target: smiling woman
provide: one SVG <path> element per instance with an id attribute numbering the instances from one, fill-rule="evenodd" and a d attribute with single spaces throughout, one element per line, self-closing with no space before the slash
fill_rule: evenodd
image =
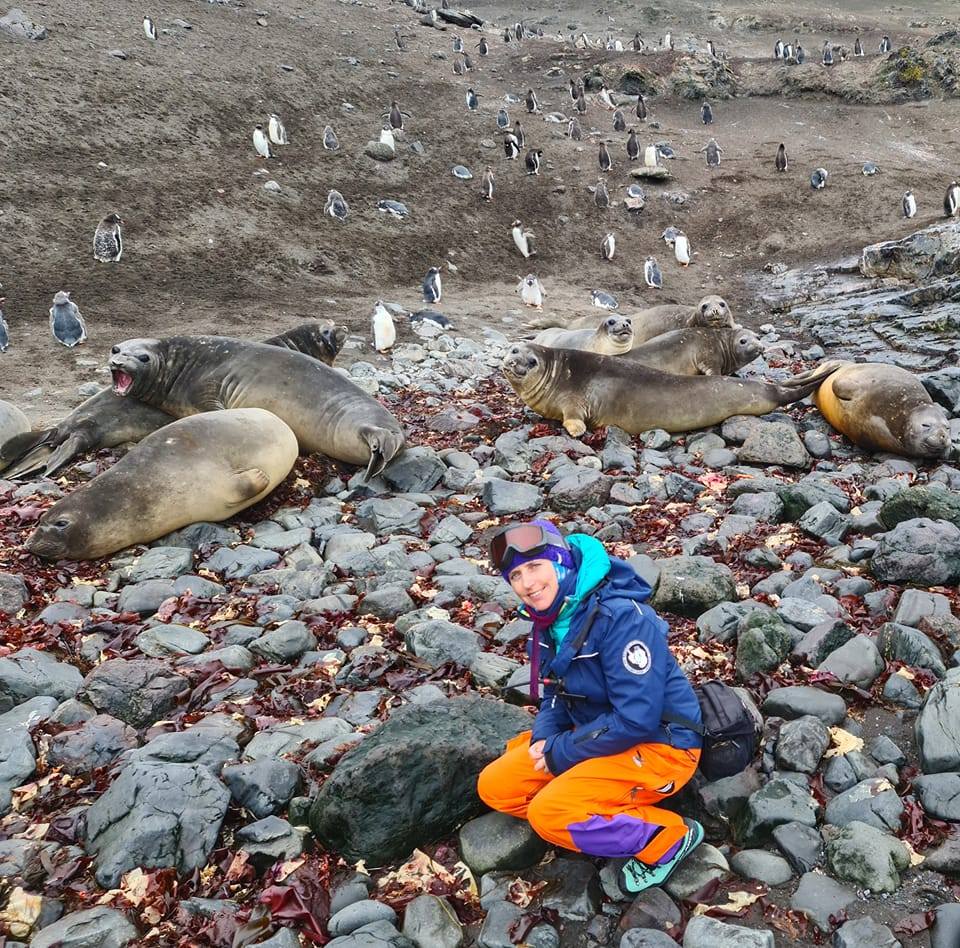
<path id="1" fill-rule="evenodd" d="M 478 794 L 492 808 L 528 820 L 536 833 L 555 845 L 596 856 L 625 858 L 622 883 L 631 893 L 662 884 L 703 838 L 703 827 L 657 805 L 681 789 L 695 773 L 700 757 L 700 707 L 692 688 L 667 647 L 667 626 L 645 602 L 652 591 L 625 561 L 610 557 L 598 540 L 578 533 L 564 538 L 552 523 L 540 519 L 503 528 L 493 539 L 490 549 L 492 562 L 523 602 L 522 611 L 534 624 L 528 647 L 531 662 L 531 696 L 536 702 L 541 684 L 545 691 L 532 731 L 521 733 L 508 744 L 506 753 L 483 770 L 478 781 Z"/>

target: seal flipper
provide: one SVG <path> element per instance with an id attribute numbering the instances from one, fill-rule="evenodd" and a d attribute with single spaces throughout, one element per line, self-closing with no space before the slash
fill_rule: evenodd
<path id="1" fill-rule="evenodd" d="M 0 471 L 5 471 L 5 476 L 9 478 L 27 476 L 41 470 L 46 462 L 58 430 L 56 427 L 44 430 L 25 432 L 6 440 L 0 448 Z"/>
<path id="2" fill-rule="evenodd" d="M 69 436 L 52 452 L 47 460 L 44 470 L 44 475 L 49 477 L 70 463 L 80 455 L 89 449 L 90 445 L 80 432 L 75 432 Z"/>
<path id="3" fill-rule="evenodd" d="M 261 468 L 252 468 L 234 472 L 234 480 L 230 488 L 228 502 L 234 504 L 245 503 L 267 489 L 270 484 L 270 477 Z"/>
<path id="4" fill-rule="evenodd" d="M 364 438 L 370 450 L 370 457 L 363 478 L 365 483 L 375 476 L 380 475 L 403 447 L 405 438 L 402 433 L 383 428 L 374 428 L 364 434 Z"/>

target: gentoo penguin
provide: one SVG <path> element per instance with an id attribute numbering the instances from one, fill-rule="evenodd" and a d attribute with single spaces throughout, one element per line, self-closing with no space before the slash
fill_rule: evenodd
<path id="1" fill-rule="evenodd" d="M 536 275 L 531 273 L 519 279 L 517 290 L 520 293 L 522 301 L 525 305 L 541 309 L 544 293 L 543 287 Z"/>
<path id="2" fill-rule="evenodd" d="M 684 267 L 688 266 L 690 261 L 690 253 L 689 242 L 687 237 L 682 231 L 677 234 L 674 245 L 675 258 L 680 265 Z"/>
<path id="3" fill-rule="evenodd" d="M 506 160 L 513 160 L 517 158 L 520 152 L 520 145 L 515 135 L 511 133 L 507 133 L 504 138 L 504 149 Z"/>
<path id="4" fill-rule="evenodd" d="M 829 41 L 825 41 L 823 46 L 822 55 L 822 65 L 827 66 L 832 66 L 834 62 L 833 52 L 831 47 Z"/>
<path id="5" fill-rule="evenodd" d="M 575 103 L 580 93 L 580 88 L 577 77 L 570 77 L 569 82 L 571 100 Z"/>
<path id="6" fill-rule="evenodd" d="M 647 107 L 643 95 L 639 93 L 636 106 L 636 116 L 642 123 L 647 119 Z"/>
<path id="7" fill-rule="evenodd" d="M 455 34 L 453 38 L 453 51 L 456 53 L 462 53 L 464 50 L 463 42 L 460 36 Z"/>
<path id="8" fill-rule="evenodd" d="M 391 103 L 391 107 L 389 113 L 389 119 L 391 128 L 403 130 L 403 114 L 400 109 L 397 100 L 393 100 Z"/>
<path id="9" fill-rule="evenodd" d="M 701 106 L 700 114 L 703 124 L 707 125 L 713 123 L 713 114 L 712 109 L 708 102 L 704 101 Z"/>
<path id="10" fill-rule="evenodd" d="M 462 55 L 462 63 L 464 72 L 468 72 L 472 70 L 473 66 L 472 61 L 468 53 L 464 52 Z"/>
<path id="11" fill-rule="evenodd" d="M 798 42 L 796 46 L 795 57 L 797 64 L 803 64 L 805 60 L 805 52 L 802 46 Z"/>
<path id="12" fill-rule="evenodd" d="M 519 120 L 515 120 L 513 134 L 517 141 L 518 145 L 521 149 L 525 147 L 525 132 Z"/>
<path id="13" fill-rule="evenodd" d="M 520 220 L 516 219 L 511 226 L 511 231 L 514 243 L 521 255 L 525 258 L 535 255 L 536 251 L 534 250 L 531 238 L 535 236 L 532 231 L 524 231 Z"/>
<path id="14" fill-rule="evenodd" d="M 912 192 L 909 190 L 904 193 L 902 200 L 902 204 L 903 214 L 905 218 L 912 218 L 916 215 L 917 207 L 915 198 Z"/>
<path id="15" fill-rule="evenodd" d="M 946 217 L 955 217 L 960 216 L 960 186 L 955 179 L 949 186 L 944 197 L 944 211 Z"/>
<path id="16" fill-rule="evenodd" d="M 705 147 L 699 150 L 706 153 L 706 163 L 708 167 L 719 167 L 721 159 L 722 149 L 712 137 Z"/>
<path id="17" fill-rule="evenodd" d="M 616 243 L 615 234 L 608 232 L 603 239 L 601 246 L 601 257 L 605 260 L 612 261 L 616 248 Z"/>
<path id="18" fill-rule="evenodd" d="M 324 129 L 322 142 L 324 149 L 334 151 L 339 150 L 339 143 L 332 126 L 328 125 Z"/>
<path id="19" fill-rule="evenodd" d="M 482 199 L 489 202 L 492 201 L 494 192 L 494 176 L 491 168 L 487 167 L 481 179 L 481 193 Z"/>
<path id="20" fill-rule="evenodd" d="M 579 123 L 576 118 L 572 118 L 568 125 L 568 136 L 573 140 L 579 141 L 582 140 L 582 131 Z"/>
<path id="21" fill-rule="evenodd" d="M 106 216 L 98 223 L 93 240 L 94 252 L 94 258 L 101 262 L 119 262 L 123 250 L 120 226 L 123 222 L 120 216 L 114 212 Z"/>
<path id="22" fill-rule="evenodd" d="M 778 172 L 784 172 L 787 170 L 788 164 L 786 151 L 784 142 L 779 144 L 775 158 L 775 167 Z"/>
<path id="23" fill-rule="evenodd" d="M 271 114 L 269 118 L 268 131 L 270 142 L 277 145 L 286 145 L 289 143 L 285 128 L 280 118 L 275 114 Z"/>
<path id="24" fill-rule="evenodd" d="M 598 159 L 600 170 L 605 173 L 610 171 L 612 167 L 612 160 L 606 145 L 602 140 L 599 144 L 599 148 Z"/>
<path id="25" fill-rule="evenodd" d="M 539 103 L 537 99 L 536 95 L 532 89 L 528 89 L 525 99 L 525 103 L 527 112 L 532 114 L 540 111 Z"/>
<path id="26" fill-rule="evenodd" d="M 5 301 L 5 297 L 0 297 L 0 353 L 6 352 L 9 347 L 9 328 L 2 309 L 2 306 Z"/>
<path id="27" fill-rule="evenodd" d="M 598 290 L 591 290 L 591 296 L 593 305 L 606 310 L 616 310 L 619 304 L 616 298 L 611 294 Z"/>
<path id="28" fill-rule="evenodd" d="M 498 110 L 496 122 L 499 129 L 506 129 L 509 125 L 509 116 L 506 108 L 502 107 Z"/>
<path id="29" fill-rule="evenodd" d="M 405 51 L 406 47 L 398 27 L 395 27 L 394 34 L 394 39 L 396 47 L 400 51 Z"/>
<path id="30" fill-rule="evenodd" d="M 644 42 L 640 35 L 638 31 L 636 31 L 632 41 L 632 45 L 633 51 L 638 52 L 642 50 L 644 45 Z"/>
<path id="31" fill-rule="evenodd" d="M 714 43 L 713 43 L 712 39 L 708 39 L 706 42 L 708 53 L 712 58 L 717 58 L 717 55 Z"/>
<path id="32" fill-rule="evenodd" d="M 879 167 L 874 161 L 866 161 L 862 167 L 862 174 L 865 176 L 873 176 L 881 172 Z"/>
<path id="33" fill-rule="evenodd" d="M 783 59 L 785 62 L 789 62 L 793 59 L 794 55 L 794 48 L 792 44 L 788 43 L 784 46 L 783 53 Z"/>
<path id="34" fill-rule="evenodd" d="M 879 48 L 880 53 L 887 53 L 891 52 L 892 48 L 890 37 L 888 35 L 884 35 L 881 40 Z"/>
<path id="35" fill-rule="evenodd" d="M 860 57 L 865 56 L 863 46 L 861 40 L 858 35 L 855 40 L 854 51 L 854 56 Z"/>
<path id="36" fill-rule="evenodd" d="M 462 76 L 464 73 L 464 65 L 462 57 L 458 56 L 454 58 L 453 66 L 453 70 L 455 75 Z"/>
<path id="37" fill-rule="evenodd" d="M 268 159 L 273 157 L 268 139 L 261 124 L 257 124 L 253 132 L 253 143 L 256 151 L 263 159 Z"/>
<path id="38" fill-rule="evenodd" d="M 646 146 L 644 150 L 643 163 L 645 167 L 657 167 L 659 164 L 659 152 L 657 147 L 654 143 Z"/>
<path id="39" fill-rule="evenodd" d="M 487 56 L 489 52 L 489 46 L 486 39 L 482 37 L 479 42 L 476 46 L 481 56 Z"/>
<path id="40" fill-rule="evenodd" d="M 811 188 L 818 190 L 822 189 L 825 187 L 829 174 L 827 170 L 823 168 L 817 168 L 811 175 L 810 180 Z"/>
<path id="41" fill-rule="evenodd" d="M 613 118 L 613 126 L 615 131 L 621 132 L 626 130 L 625 118 L 621 109 L 619 108 L 615 110 Z"/>
<path id="42" fill-rule="evenodd" d="M 517 41 L 522 41 L 524 34 L 524 29 L 522 24 L 523 23 L 519 22 L 514 25 L 514 34 Z"/>
<path id="43" fill-rule="evenodd" d="M 640 145 L 634 128 L 631 128 L 629 134 L 626 145 L 628 157 L 631 161 L 638 160 L 640 153 Z"/>
<path id="44" fill-rule="evenodd" d="M 149 40 L 156 41 L 158 38 L 158 33 L 153 21 L 149 16 L 144 16 L 143 21 L 143 29 L 144 33 Z"/>
<path id="45" fill-rule="evenodd" d="M 612 93 L 602 82 L 601 87 L 598 93 L 598 97 L 603 104 L 609 109 L 616 109 L 617 105 Z"/>
<path id="46" fill-rule="evenodd" d="M 662 42 L 663 48 L 674 49 L 674 43 L 672 34 L 669 30 L 664 36 Z"/>
<path id="47" fill-rule="evenodd" d="M 585 113 L 587 108 L 585 96 L 582 88 L 574 105 L 575 110 L 581 114 Z"/>
<path id="48" fill-rule="evenodd" d="M 372 316 L 371 325 L 374 349 L 378 352 L 385 352 L 392 348 L 396 341 L 396 330 L 392 315 L 381 300 L 377 300 Z"/>
<path id="49" fill-rule="evenodd" d="M 422 289 L 423 301 L 427 303 L 437 303 L 441 302 L 442 294 L 442 287 L 439 267 L 430 267 L 422 282 Z"/>
<path id="50" fill-rule="evenodd" d="M 479 107 L 479 94 L 472 88 L 468 88 L 465 98 L 467 106 L 470 111 L 477 111 Z"/>
<path id="51" fill-rule="evenodd" d="M 51 333 L 57 341 L 67 347 L 73 347 L 84 342 L 87 337 L 84 320 L 76 304 L 71 301 L 69 292 L 59 291 L 54 297 L 52 306 L 49 311 L 49 321 Z"/>
<path id="52" fill-rule="evenodd" d="M 645 193 L 642 187 L 635 183 L 628 186 L 624 198 L 624 205 L 628 211 L 638 213 L 643 210 L 645 203 Z"/>
<path id="53" fill-rule="evenodd" d="M 606 185 L 602 177 L 598 179 L 598 182 L 595 189 L 595 202 L 598 207 L 603 208 L 609 207 L 610 201 Z"/>
<path id="54" fill-rule="evenodd" d="M 646 258 L 644 266 L 644 274 L 646 285 L 651 288 L 662 289 L 662 275 L 658 264 L 655 257 L 650 256 Z"/>
<path id="55" fill-rule="evenodd" d="M 331 189 L 328 194 L 324 210 L 325 213 L 328 214 L 341 222 L 345 221 L 349 212 L 348 204 L 342 194 L 337 190 Z"/>
<path id="56" fill-rule="evenodd" d="M 541 149 L 530 149 L 527 153 L 525 158 L 526 172 L 529 175 L 539 175 L 542 155 L 543 153 Z"/>
<path id="57" fill-rule="evenodd" d="M 669 226 L 662 233 L 661 237 L 668 246 L 674 247 L 677 235 L 682 232 L 676 226 Z"/>

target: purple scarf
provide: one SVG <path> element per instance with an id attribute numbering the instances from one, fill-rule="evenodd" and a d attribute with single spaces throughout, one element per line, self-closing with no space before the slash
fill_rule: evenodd
<path id="1" fill-rule="evenodd" d="M 535 703 L 539 700 L 540 634 L 546 632 L 559 615 L 566 601 L 564 597 L 558 596 L 559 604 L 554 611 L 539 613 L 532 609 L 527 610 L 533 625 L 532 633 L 530 691 L 531 697 Z"/>

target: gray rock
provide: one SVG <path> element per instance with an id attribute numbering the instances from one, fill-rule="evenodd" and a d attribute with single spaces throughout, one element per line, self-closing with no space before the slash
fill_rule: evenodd
<path id="1" fill-rule="evenodd" d="M 723 602 L 701 614 L 696 621 L 699 642 L 704 643 L 713 641 L 728 643 L 736 640 L 741 624 L 747 615 L 754 611 L 764 611 L 766 607 L 752 600 L 741 602 Z"/>
<path id="2" fill-rule="evenodd" d="M 342 744 L 352 732 L 352 727 L 346 721 L 336 717 L 327 717 L 321 719 L 309 720 L 299 724 L 294 723 L 275 725 L 254 735 L 244 749 L 244 757 L 254 760 L 265 758 L 275 758 L 285 754 L 295 754 L 307 741 L 319 743 L 336 739 Z"/>
<path id="3" fill-rule="evenodd" d="M 899 872 L 910 867 L 910 852 L 900 840 L 868 824 L 856 820 L 849 823 L 827 843 L 826 851 L 828 864 L 837 878 L 873 892 L 895 892 L 900 884 Z"/>
<path id="4" fill-rule="evenodd" d="M 409 939 L 416 948 L 461 948 L 464 939 L 462 927 L 454 911 L 446 899 L 431 895 L 421 895 L 411 901 L 405 909 L 402 933 Z"/>
<path id="5" fill-rule="evenodd" d="M 241 850 L 249 854 L 253 865 L 258 872 L 262 872 L 278 861 L 295 859 L 303 853 L 305 828 L 299 829 L 294 827 L 287 821 L 276 816 L 269 816 L 241 828 L 235 834 L 235 840 Z M 376 919 L 367 918 L 361 925 Z"/>
<path id="6" fill-rule="evenodd" d="M 404 614 L 413 610 L 417 606 L 405 590 L 399 587 L 384 587 L 367 593 L 358 607 L 359 615 L 370 615 L 384 620 L 391 621 Z"/>
<path id="7" fill-rule="evenodd" d="M 522 910 L 512 903 L 505 900 L 491 904 L 477 940 L 477 948 L 514 948 L 515 943 L 511 936 L 512 926 L 521 918 Z"/>
<path id="8" fill-rule="evenodd" d="M 222 773 L 222 778 L 230 790 L 233 799 L 256 817 L 261 818 L 278 813 L 289 802 L 299 787 L 301 778 L 299 767 L 293 762 L 280 759 L 263 758 L 252 762 L 225 767 Z"/>
<path id="9" fill-rule="evenodd" d="M 408 448 L 395 458 L 384 472 L 384 478 L 393 489 L 402 493 L 413 493 L 430 491 L 440 482 L 446 470 L 446 466 L 443 461 L 431 447 L 420 446 Z"/>
<path id="10" fill-rule="evenodd" d="M 0 32 L 4 33 L 17 39 L 23 39 L 37 41 L 47 39 L 47 31 L 45 27 L 35 25 L 19 8 L 13 7 L 4 16 L 0 17 Z"/>
<path id="11" fill-rule="evenodd" d="M 157 868 L 174 866 L 180 874 L 186 874 L 205 866 L 214 847 L 230 798 L 229 792 L 207 767 L 194 764 L 159 764 L 138 762 L 124 768 L 106 791 L 94 800 L 86 814 L 84 845 L 87 853 L 95 856 L 95 875 L 99 884 L 107 889 L 117 886 L 122 875 L 134 867 Z"/>
<path id="12" fill-rule="evenodd" d="M 951 668 L 944 679 L 933 686 L 926 694 L 915 724 L 915 734 L 923 773 L 960 772 L 960 668 Z"/>
<path id="13" fill-rule="evenodd" d="M 849 530 L 849 523 L 848 518 L 827 501 L 822 501 L 808 509 L 798 521 L 798 525 L 803 532 L 818 539 L 822 540 L 830 546 L 836 546 L 841 543 Z"/>
<path id="14" fill-rule="evenodd" d="M 459 834 L 461 856 L 476 877 L 496 870 L 521 870 L 537 864 L 544 856 L 548 845 L 533 830 L 528 822 L 502 813 L 495 812 L 486 814 L 468 822 L 461 827 Z"/>
<path id="15" fill-rule="evenodd" d="M 424 508 L 408 500 L 401 498 L 371 498 L 358 505 L 356 509 L 357 524 L 364 530 L 368 530 L 379 536 L 408 533 L 419 534 L 421 519 L 425 512 Z"/>
<path id="16" fill-rule="evenodd" d="M 29 600 L 29 591 L 24 581 L 19 575 L 0 571 L 0 612 L 14 618 Z"/>
<path id="17" fill-rule="evenodd" d="M 23 648 L 0 660 L 0 714 L 36 696 L 51 696 L 62 702 L 75 696 L 83 680 L 81 674 L 73 665 L 58 661 L 49 653 L 30 648 Z"/>
<path id="18" fill-rule="evenodd" d="M 660 579 L 651 602 L 655 609 L 695 618 L 723 601 L 737 601 L 736 584 L 733 575 L 728 567 L 707 557 L 695 556 L 675 556 L 657 561 L 660 571 Z"/>
<path id="19" fill-rule="evenodd" d="M 882 696 L 886 700 L 907 709 L 919 709 L 922 703 L 922 699 L 919 692 L 912 682 L 898 673 L 895 673 L 889 676 L 883 687 Z"/>
<path id="20" fill-rule="evenodd" d="M 906 763 L 906 756 L 899 746 L 885 734 L 880 734 L 870 743 L 868 750 L 871 757 L 881 765 L 891 763 L 898 767 Z"/>
<path id="21" fill-rule="evenodd" d="M 316 648 L 317 640 L 304 623 L 299 621 L 285 621 L 276 629 L 265 633 L 247 645 L 250 651 L 269 661 L 285 664 L 295 662 L 307 651 Z"/>
<path id="22" fill-rule="evenodd" d="M 194 655 L 203 651 L 210 643 L 209 637 L 198 630 L 190 627 L 174 624 L 159 624 L 146 629 L 137 636 L 134 643 L 141 652 L 151 658 L 163 658 L 171 656 Z"/>
<path id="23" fill-rule="evenodd" d="M 816 769 L 824 753 L 830 745 L 830 734 L 826 726 L 816 717 L 807 715 L 787 722 L 782 726 L 776 747 L 776 760 L 778 767 L 788 770 L 812 774 Z"/>
<path id="24" fill-rule="evenodd" d="M 407 647 L 413 654 L 433 667 L 452 661 L 463 667 L 469 667 L 480 652 L 480 637 L 470 630 L 456 624 L 442 620 L 429 620 L 414 625 L 407 630 L 404 636 Z"/>
<path id="25" fill-rule="evenodd" d="M 71 913 L 45 927 L 33 937 L 30 943 L 33 948 L 124 948 L 139 938 L 139 933 L 122 912 L 103 906 Z"/>
<path id="26" fill-rule="evenodd" d="M 854 630 L 840 619 L 829 619 L 811 628 L 795 646 L 793 650 L 794 655 L 803 659 L 805 664 L 817 666 L 832 652 L 850 640 L 855 634 Z"/>
<path id="27" fill-rule="evenodd" d="M 428 539 L 432 543 L 450 543 L 458 545 L 465 542 L 473 536 L 474 530 L 455 515 L 448 515 L 438 522 L 431 532 Z"/>
<path id="28" fill-rule="evenodd" d="M 620 926 L 621 930 L 640 929 L 656 929 L 663 932 L 681 923 L 682 918 L 680 909 L 661 887 L 652 887 L 637 894 L 621 917 Z M 601 878 L 608 896 L 618 901 L 624 901 L 631 896 L 621 893 L 619 886 L 621 860 L 611 860 L 601 873 Z M 604 875 L 614 868 L 615 891 L 611 891 L 608 886 L 610 879 L 605 880 Z"/>
<path id="29" fill-rule="evenodd" d="M 687 899 L 715 879 L 725 879 L 729 873 L 729 866 L 723 854 L 711 844 L 703 842 L 683 860 L 664 885 L 665 889 L 670 896 L 679 901 Z"/>
<path id="30" fill-rule="evenodd" d="M 677 942 L 662 930 L 634 928 L 624 932 L 619 943 L 619 948 L 676 948 Z"/>
<path id="31" fill-rule="evenodd" d="M 46 752 L 46 759 L 49 766 L 58 767 L 68 774 L 83 774 L 107 765 L 124 751 L 138 747 L 136 730 L 109 715 L 101 714 L 81 723 L 77 728 L 60 732 L 49 739 Z"/>
<path id="32" fill-rule="evenodd" d="M 900 661 L 910 666 L 928 669 L 938 678 L 943 678 L 947 672 L 938 646 L 926 635 L 918 630 L 894 623 L 884 623 L 877 636 L 878 647 L 884 657 L 890 660 Z"/>
<path id="33" fill-rule="evenodd" d="M 864 635 L 859 634 L 831 653 L 818 665 L 818 670 L 828 672 L 842 682 L 856 685 L 864 689 L 868 689 L 885 668 L 885 663 L 873 640 Z"/>
<path id="34" fill-rule="evenodd" d="M 126 572 L 127 577 L 130 582 L 139 582 L 155 579 L 173 579 L 189 571 L 192 566 L 192 550 L 180 547 L 153 547 L 136 559 L 134 563 Z"/>
<path id="35" fill-rule="evenodd" d="M 904 590 L 899 600 L 893 621 L 905 626 L 916 627 L 922 618 L 929 616 L 946 616 L 951 615 L 950 601 L 942 595 L 918 589 L 910 588 Z"/>
<path id="36" fill-rule="evenodd" d="M 776 668 L 788 655 L 792 644 L 792 640 L 785 624 L 777 615 L 756 611 L 751 613 L 743 620 L 736 650 L 735 665 L 739 677 L 745 681 L 758 672 L 769 672 Z"/>
<path id="37" fill-rule="evenodd" d="M 863 248 L 860 261 L 860 271 L 864 276 L 898 278 L 915 283 L 955 272 L 958 240 L 955 230 L 948 224 L 941 224 L 915 231 L 902 239 L 881 242 Z"/>
<path id="38" fill-rule="evenodd" d="M 750 796 L 760 788 L 760 782 L 756 770 L 751 767 L 733 776 L 702 784 L 698 789 L 699 798 L 706 812 L 718 820 L 727 823 L 736 818 L 744 808 Z"/>
<path id="39" fill-rule="evenodd" d="M 534 485 L 521 482 L 514 482 L 491 477 L 482 484 L 481 497 L 486 508 L 495 516 L 507 515 L 538 510 L 541 506 L 541 495 L 539 489 Z"/>
<path id="40" fill-rule="evenodd" d="M 833 935 L 832 948 L 902 948 L 901 942 L 897 939 L 887 926 L 880 924 L 867 916 L 844 923 Z"/>
<path id="41" fill-rule="evenodd" d="M 831 917 L 840 917 L 840 913 L 857 898 L 855 891 L 837 882 L 828 876 L 812 872 L 808 872 L 802 876 L 800 883 L 790 902 L 790 907 L 805 914 L 822 932 L 829 933 L 834 927 L 830 920 Z"/>
<path id="42" fill-rule="evenodd" d="M 225 762 L 239 757 L 239 746 L 231 735 L 218 728 L 196 726 L 187 730 L 162 734 L 155 737 L 142 747 L 126 754 L 123 761 L 124 765 L 134 762 L 165 764 L 173 763 L 203 765 L 219 776 Z"/>
<path id="43" fill-rule="evenodd" d="M 327 926 L 329 934 L 335 936 L 348 935 L 360 928 L 373 922 L 384 921 L 393 924 L 396 920 L 396 914 L 393 909 L 383 903 L 368 898 L 351 904 L 341 909 L 329 919 Z"/>
<path id="44" fill-rule="evenodd" d="M 904 808 L 896 791 L 886 779 L 879 777 L 864 780 L 830 800 L 825 808 L 824 821 L 842 827 L 854 821 L 860 821 L 885 832 L 898 832 L 900 828 L 900 818 Z"/>
<path id="45" fill-rule="evenodd" d="M 793 426 L 782 422 L 759 423 L 754 426 L 745 439 L 738 452 L 740 463 L 784 466 L 805 469 L 810 467 L 811 459 Z"/>
<path id="46" fill-rule="evenodd" d="M 764 714 L 790 719 L 806 716 L 814 716 L 827 725 L 840 725 L 846 717 L 846 704 L 841 696 L 809 686 L 788 686 L 771 689 L 764 700 L 762 710 Z"/>
<path id="47" fill-rule="evenodd" d="M 597 871 L 589 860 L 576 859 L 565 856 L 560 856 L 541 869 L 542 878 L 549 883 L 542 897 L 542 906 L 557 912 L 561 919 L 576 921 L 585 921 L 599 912 L 602 898 L 602 892 Z"/>
<path id="48" fill-rule="evenodd" d="M 83 682 L 80 697 L 99 711 L 108 714 L 136 728 L 147 727 L 168 716 L 175 706 L 179 695 L 190 687 L 187 679 L 174 673 L 162 662 L 154 660 L 138 660 L 110 659 L 93 669 Z"/>
<path id="49" fill-rule="evenodd" d="M 930 948 L 955 948 L 960 942 L 960 906 L 956 903 L 946 903 L 937 907 L 934 922 L 930 932 Z"/>
<path id="50" fill-rule="evenodd" d="M 926 813 L 935 818 L 960 823 L 960 773 L 935 773 L 914 778 L 913 785 L 919 794 L 921 802 Z"/>
<path id="51" fill-rule="evenodd" d="M 413 948 L 412 943 L 388 922 L 383 919 L 360 927 L 352 934 L 335 938 L 327 944 L 327 948 Z"/>
<path id="52" fill-rule="evenodd" d="M 823 858 L 822 849 L 822 839 L 819 832 L 815 827 L 797 822 L 792 822 L 776 827 L 771 834 L 776 844 L 795 872 L 808 872 L 820 864 Z"/>
<path id="53" fill-rule="evenodd" d="M 281 928 L 273 936 L 263 941 L 258 942 L 251 948 L 300 948 L 301 944 L 299 937 L 289 928 Z"/>
<path id="54" fill-rule="evenodd" d="M 246 578 L 257 572 L 268 569 L 280 562 L 280 555 L 275 551 L 259 549 L 244 544 L 233 548 L 221 547 L 203 564 L 206 569 L 221 574 L 227 579 Z"/>
<path id="55" fill-rule="evenodd" d="M 759 931 L 723 922 L 707 916 L 696 916 L 689 921 L 684 933 L 683 948 L 775 948 L 774 935 L 769 931 Z"/>
<path id="56" fill-rule="evenodd" d="M 919 518 L 902 522 L 888 532 L 878 536 L 878 545 L 870 561 L 870 569 L 875 577 L 884 582 L 913 583 L 926 586 L 946 585 L 957 582 L 960 577 L 960 529 L 947 521 Z"/>
<path id="57" fill-rule="evenodd" d="M 736 835 L 740 844 L 744 846 L 753 846 L 766 842 L 770 834 L 776 827 L 786 823 L 797 822 L 814 828 L 819 807 L 807 788 L 798 786 L 794 781 L 776 777 L 750 796 L 744 809 L 735 824 Z"/>
<path id="58" fill-rule="evenodd" d="M 523 711 L 502 703 L 472 697 L 399 708 L 384 725 L 341 759 L 319 792 L 310 814 L 311 826 L 323 845 L 342 853 L 348 858 L 388 861 L 404 857 L 415 847 L 450 832 L 481 810 L 475 783 L 480 770 L 501 752 L 506 741 L 529 725 L 530 717 Z"/>
<path id="59" fill-rule="evenodd" d="M 611 486 L 613 482 L 611 477 L 594 470 L 576 465 L 569 465 L 561 470 L 556 480 L 551 482 L 548 492 L 549 502 L 555 509 L 565 511 L 580 511 L 605 504 L 609 500 Z"/>
<path id="60" fill-rule="evenodd" d="M 517 661 L 508 657 L 487 652 L 481 652 L 474 658 L 469 666 L 474 679 L 478 684 L 489 687 L 509 687 L 514 675 L 522 669 Z M 525 684 L 529 685 L 529 678 Z"/>
<path id="61" fill-rule="evenodd" d="M 744 849 L 732 856 L 730 860 L 730 868 L 743 878 L 758 880 L 772 887 L 783 885 L 793 877 L 793 872 L 788 862 L 783 858 L 765 850 L 757 849 Z"/>

